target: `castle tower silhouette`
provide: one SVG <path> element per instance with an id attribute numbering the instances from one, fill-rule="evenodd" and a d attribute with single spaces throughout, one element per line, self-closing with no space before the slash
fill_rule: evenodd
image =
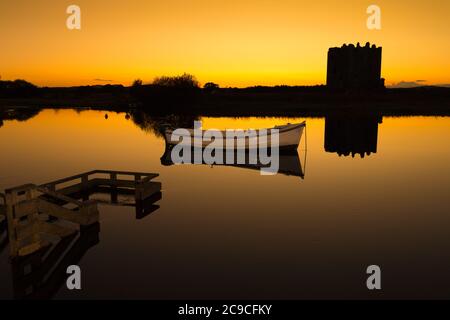
<path id="1" fill-rule="evenodd" d="M 372 46 L 368 43 L 362 48 L 358 42 L 357 46 L 344 44 L 341 48 L 330 48 L 328 52 L 327 81 L 327 87 L 332 89 L 343 90 L 372 90 L 384 88 L 384 80 L 381 76 L 382 47 Z"/>

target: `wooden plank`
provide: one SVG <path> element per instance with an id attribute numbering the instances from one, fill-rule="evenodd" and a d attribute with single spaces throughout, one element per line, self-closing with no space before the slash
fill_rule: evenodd
<path id="1" fill-rule="evenodd" d="M 56 224 L 52 223 L 41 222 L 39 228 L 39 232 L 54 235 L 63 238 L 70 236 L 78 232 L 78 230 L 61 226 Z"/>
<path id="2" fill-rule="evenodd" d="M 84 205 L 84 203 L 69 197 L 56 191 L 57 192 L 53 191 L 47 190 L 43 188 L 39 188 L 40 191 L 57 199 L 64 201 L 64 202 L 73 204 L 80 207 Z"/>
<path id="3" fill-rule="evenodd" d="M 6 194 L 13 193 L 17 194 L 20 193 L 28 191 L 28 190 L 36 188 L 36 185 L 32 184 L 25 184 L 23 185 L 7 189 L 5 191 Z"/>
<path id="4" fill-rule="evenodd" d="M 133 180 L 123 180 L 119 179 L 115 180 L 96 178 L 91 180 L 94 185 L 94 187 L 103 186 L 109 186 L 122 187 L 133 188 L 136 186 L 136 182 Z"/>
<path id="5" fill-rule="evenodd" d="M 124 171 L 106 170 L 95 170 L 92 172 L 102 174 L 108 174 L 125 175 L 136 176 L 134 175 L 147 176 L 151 176 L 154 178 L 158 177 L 160 175 L 156 173 L 132 172 L 130 171 Z"/>
<path id="6" fill-rule="evenodd" d="M 14 238 L 15 250 L 15 254 L 22 256 L 28 255 L 48 245 L 47 242 L 42 240 L 41 234 L 45 233 L 59 237 L 63 239 L 74 234 L 78 232 L 78 230 L 61 226 L 56 224 L 50 223 L 43 221 L 38 221 L 19 225 L 16 225 L 13 232 L 15 236 Z"/>
<path id="7" fill-rule="evenodd" d="M 50 245 L 50 243 L 42 239 L 38 241 L 22 247 L 18 250 L 18 255 L 21 256 L 26 256 L 31 254 L 41 249 Z"/>
<path id="8" fill-rule="evenodd" d="M 38 200 L 36 199 L 32 199 L 34 200 L 29 200 L 21 201 L 14 205 L 14 218 L 19 218 L 33 214 L 39 213 L 38 212 Z"/>
<path id="9" fill-rule="evenodd" d="M 32 223 L 29 223 L 25 224 L 16 224 L 13 231 L 15 238 L 16 241 L 21 241 L 28 238 L 33 236 L 36 232 L 37 231 L 33 224 Z"/>
<path id="10" fill-rule="evenodd" d="M 155 178 L 159 176 L 159 174 L 152 174 L 150 175 L 149 175 L 139 180 L 140 183 L 147 183 L 154 179 Z"/>
<path id="11" fill-rule="evenodd" d="M 76 193 L 83 191 L 83 185 L 80 183 L 74 185 L 65 187 L 57 190 L 55 189 L 54 191 L 60 194 L 66 195 Z"/>
<path id="12" fill-rule="evenodd" d="M 39 210 L 42 212 L 58 218 L 64 219 L 69 221 L 83 225 L 89 225 L 94 223 L 98 221 L 99 217 L 97 206 L 93 203 L 90 205 L 81 207 L 80 210 L 75 211 L 65 208 L 42 199 L 39 199 Z"/>
<path id="13" fill-rule="evenodd" d="M 147 198 L 156 193 L 161 191 L 162 185 L 160 182 L 149 182 L 151 183 L 141 184 L 136 187 L 136 191 L 135 195 L 137 201 L 146 199 Z"/>
<path id="14" fill-rule="evenodd" d="M 46 183 L 40 186 L 43 187 L 50 185 L 56 185 L 68 182 L 73 180 L 82 179 L 82 177 L 86 175 L 88 176 L 95 173 L 95 171 L 91 171 L 87 172 L 64 178 Z"/>

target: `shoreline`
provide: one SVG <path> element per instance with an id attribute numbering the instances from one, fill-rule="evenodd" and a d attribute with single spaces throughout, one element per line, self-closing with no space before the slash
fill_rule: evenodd
<path id="1" fill-rule="evenodd" d="M 405 115 L 425 115 L 450 116 L 450 88 L 438 87 L 425 87 L 405 89 L 387 89 L 381 92 L 371 92 L 351 94 L 330 92 L 323 88 L 256 88 L 242 89 L 220 89 L 213 93 L 201 93 L 195 101 L 174 103 L 165 106 L 164 101 L 151 101 L 145 105 L 138 103 L 131 98 L 125 87 L 121 94 L 81 94 L 76 96 L 60 94 L 60 96 L 27 98 L 0 98 L 0 112 L 12 108 L 86 108 L 110 111 L 123 111 L 134 109 L 155 115 L 166 114 L 218 116 L 299 116 L 303 115 L 316 116 L 321 116 L 332 113 L 374 113 L 384 115 L 400 116 Z"/>

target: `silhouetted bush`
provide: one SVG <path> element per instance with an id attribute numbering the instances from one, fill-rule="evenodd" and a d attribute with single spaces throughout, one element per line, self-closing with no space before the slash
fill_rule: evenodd
<path id="1" fill-rule="evenodd" d="M 39 91 L 38 87 L 24 80 L 19 79 L 12 81 L 0 81 L 0 97 L 5 98 L 24 98 L 35 97 Z"/>
<path id="2" fill-rule="evenodd" d="M 155 113 L 168 113 L 189 111 L 188 109 L 196 102 L 200 92 L 199 84 L 193 75 L 186 74 L 180 75 L 182 76 L 166 77 L 166 76 L 155 78 L 151 85 L 144 85 L 139 81 L 135 81 L 130 91 L 132 95 L 141 105 L 147 111 Z"/>
<path id="3" fill-rule="evenodd" d="M 210 93 L 218 90 L 219 89 L 219 85 L 215 83 L 211 82 L 209 82 L 205 84 L 203 88 L 205 92 Z"/>
<path id="4" fill-rule="evenodd" d="M 199 84 L 195 77 L 192 75 L 185 73 L 183 75 L 179 76 L 170 77 L 164 76 L 155 78 L 152 84 L 154 86 L 181 89 L 197 89 L 199 88 Z"/>

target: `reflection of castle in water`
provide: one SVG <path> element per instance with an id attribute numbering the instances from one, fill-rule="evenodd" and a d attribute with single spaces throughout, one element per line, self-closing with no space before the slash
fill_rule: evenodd
<path id="1" fill-rule="evenodd" d="M 69 265 L 77 265 L 88 250 L 99 243 L 99 235 L 100 229 L 98 203 L 113 205 L 132 206 L 136 208 L 136 218 L 141 219 L 160 207 L 154 203 L 161 199 L 161 183 L 152 180 L 159 175 L 153 173 L 95 170 L 47 183 L 40 186 L 29 184 L 9 189 L 0 195 L 0 252 L 9 244 L 14 293 L 15 299 L 36 299 L 51 298 L 67 280 L 66 270 Z"/>
<path id="2" fill-rule="evenodd" d="M 378 124 L 382 123 L 382 116 L 378 115 L 350 115 L 329 115 L 325 117 L 325 152 L 337 153 L 340 156 L 347 156 L 351 155 L 353 158 L 357 153 L 363 158 L 372 154 L 377 152 Z"/>

